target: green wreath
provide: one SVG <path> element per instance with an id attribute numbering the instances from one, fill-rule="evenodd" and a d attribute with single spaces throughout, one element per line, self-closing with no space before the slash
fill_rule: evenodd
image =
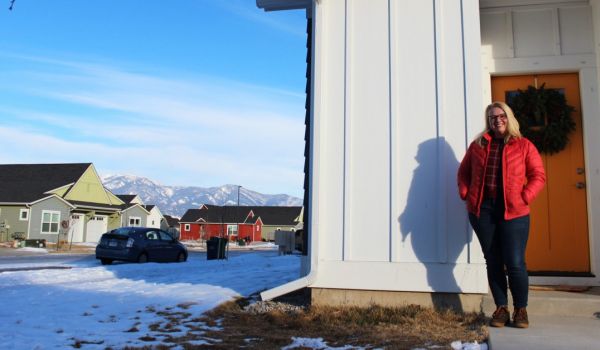
<path id="1" fill-rule="evenodd" d="M 569 134 L 574 131 L 576 125 L 571 115 L 575 109 L 571 106 L 567 104 L 564 94 L 558 89 L 546 89 L 544 84 L 539 88 L 530 86 L 525 90 L 518 90 L 516 94 L 510 94 L 513 96 L 507 96 L 508 105 L 513 109 L 515 116 L 519 123 L 521 133 L 535 145 L 540 153 L 554 154 L 563 150 L 567 145 L 569 141 Z"/>

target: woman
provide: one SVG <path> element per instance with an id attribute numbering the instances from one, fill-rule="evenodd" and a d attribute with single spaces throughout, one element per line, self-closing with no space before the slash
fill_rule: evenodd
<path id="1" fill-rule="evenodd" d="M 458 184 L 460 197 L 467 202 L 470 222 L 480 242 L 486 262 L 488 282 L 497 308 L 489 325 L 496 327 L 502 327 L 510 322 L 505 267 L 508 274 L 508 285 L 512 294 L 514 307 L 513 326 L 520 328 L 527 328 L 529 324 L 526 308 L 528 300 L 528 277 L 525 261 L 525 253 L 529 232 L 529 205 L 544 186 L 545 174 L 541 158 L 535 146 L 520 134 L 518 122 L 509 106 L 502 102 L 493 102 L 485 110 L 486 128 L 471 144 L 458 169 Z"/>

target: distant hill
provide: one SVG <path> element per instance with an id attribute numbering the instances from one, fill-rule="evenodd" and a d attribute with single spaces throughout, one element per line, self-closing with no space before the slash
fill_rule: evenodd
<path id="1" fill-rule="evenodd" d="M 144 177 L 128 175 L 109 175 L 101 177 L 105 187 L 115 194 L 138 194 L 145 203 L 157 205 L 163 214 L 181 217 L 187 209 L 199 207 L 200 204 L 237 205 L 237 185 L 224 185 L 219 187 L 201 188 L 203 187 L 164 186 Z M 299 198 L 284 194 L 268 195 L 259 193 L 242 187 L 240 191 L 240 205 L 301 206 L 303 201 Z"/>

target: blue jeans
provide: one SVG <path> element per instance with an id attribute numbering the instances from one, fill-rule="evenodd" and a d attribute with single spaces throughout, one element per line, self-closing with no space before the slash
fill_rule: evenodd
<path id="1" fill-rule="evenodd" d="M 480 242 L 486 262 L 488 281 L 496 306 L 508 305 L 507 284 L 505 269 L 508 275 L 508 285 L 512 294 L 514 307 L 526 307 L 528 300 L 528 274 L 526 269 L 525 256 L 526 245 L 528 240 L 530 219 L 529 215 L 509 220 L 504 220 L 504 206 L 502 198 L 497 199 L 485 199 L 482 203 L 479 217 L 469 213 L 470 222 Z"/>

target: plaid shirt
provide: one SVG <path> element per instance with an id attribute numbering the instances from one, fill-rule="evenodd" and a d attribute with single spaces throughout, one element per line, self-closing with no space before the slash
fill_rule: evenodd
<path id="1" fill-rule="evenodd" d="M 493 138 L 490 147 L 485 175 L 484 192 L 484 198 L 496 198 L 496 196 L 498 185 L 498 181 L 499 169 L 501 165 L 502 150 L 504 141 L 503 139 L 499 139 Z"/>

